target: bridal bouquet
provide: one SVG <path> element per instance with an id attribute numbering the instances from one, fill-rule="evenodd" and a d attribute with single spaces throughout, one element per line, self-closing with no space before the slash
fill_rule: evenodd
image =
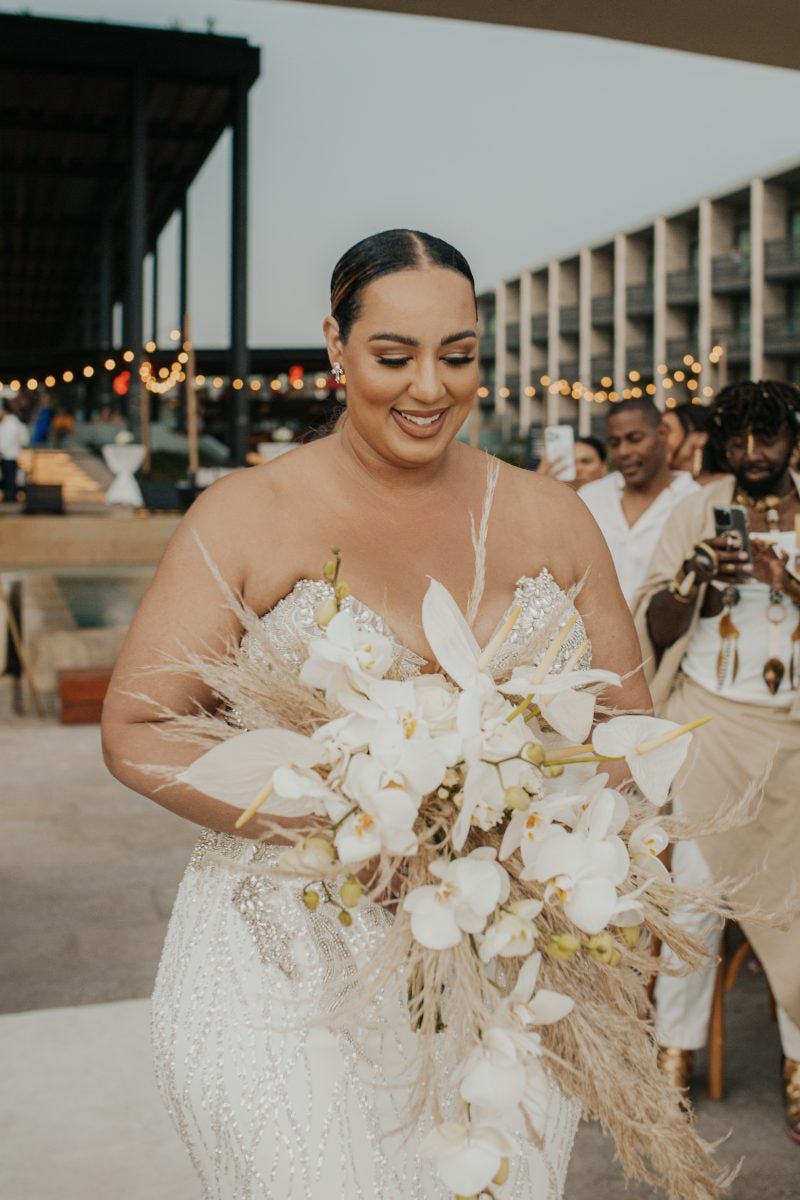
<path id="1" fill-rule="evenodd" d="M 388 637 L 361 629 L 342 601 L 338 559 L 325 568 L 333 596 L 318 614 L 319 637 L 311 641 L 298 678 L 321 714 L 302 731 L 273 726 L 236 733 L 213 746 L 179 776 L 186 784 L 242 808 L 241 827 L 260 809 L 274 819 L 305 817 L 308 825 L 284 851 L 278 869 L 306 880 L 301 896 L 309 908 L 334 903 L 344 927 L 352 922 L 351 909 L 368 898 L 392 905 L 394 960 L 408 969 L 410 1021 L 435 1051 L 437 1029 L 454 1031 L 459 1060 L 446 1085 L 457 1093 L 457 1112 L 439 1110 L 422 1145 L 444 1184 L 460 1197 L 498 1195 L 522 1137 L 541 1140 L 550 1076 L 607 1124 L 624 1145 L 622 1162 L 641 1177 L 644 1158 L 681 1152 L 694 1185 L 714 1168 L 700 1143 L 686 1156 L 687 1127 L 654 1065 L 654 1051 L 637 1013 L 652 966 L 647 928 L 665 937 L 671 880 L 659 857 L 669 838 L 658 816 L 689 747 L 693 727 L 635 714 L 596 721 L 596 692 L 621 682 L 611 671 L 579 669 L 586 642 L 564 662 L 563 646 L 578 617 L 566 621 L 535 661 L 517 666 L 505 681 L 495 682 L 490 666 L 520 614 L 515 609 L 483 650 L 449 592 L 433 579 L 421 609 L 424 632 L 441 670 L 402 681 L 387 677 L 396 649 Z M 636 786 L 625 793 L 610 786 L 604 767 L 617 762 Z M 661 1123 L 661 1147 L 646 1144 L 652 1134 L 640 1105 Z M 646 1082 L 631 1096 L 629 1084 L 638 1059 Z M 606 1079 L 611 1105 L 598 1100 L 609 1065 L 622 1082 Z"/>

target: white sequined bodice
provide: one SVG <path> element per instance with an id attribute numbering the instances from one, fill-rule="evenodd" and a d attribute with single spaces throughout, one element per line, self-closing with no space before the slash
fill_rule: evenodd
<path id="1" fill-rule="evenodd" d="M 518 581 L 505 615 L 515 606 L 519 606 L 520 616 L 492 663 L 493 674 L 504 677 L 523 658 L 535 639 L 547 631 L 551 638 L 576 612 L 547 568 L 534 577 L 522 576 Z M 307 654 L 308 643 L 322 633 L 314 615 L 321 603 L 332 596 L 332 586 L 324 581 L 301 579 L 261 620 L 272 646 L 291 667 L 299 669 Z M 395 657 L 390 673 L 394 678 L 407 679 L 429 666 L 426 660 L 400 643 L 382 617 L 354 596 L 349 596 L 341 603 L 344 609 L 351 612 L 359 628 L 378 632 L 389 638 L 395 647 Z M 557 671 L 585 644 L 577 666 L 590 666 L 591 654 L 582 620 L 578 618 L 559 651 L 553 669 Z M 256 639 L 245 639 L 251 656 L 258 659 L 261 650 Z M 548 643 L 544 641 L 535 658 L 544 653 Z"/>
<path id="2" fill-rule="evenodd" d="M 408 1018 L 406 981 L 400 977 L 353 1031 L 326 1028 L 326 1017 L 344 1005 L 362 1013 L 354 993 L 362 968 L 379 951 L 391 919 L 384 908 L 364 901 L 353 912 L 353 926 L 343 930 L 335 906 L 323 901 L 313 913 L 302 903 L 303 880 L 267 875 L 257 868 L 275 858 L 277 848 L 210 830 L 201 836 L 176 898 L 153 999 L 153 1029 L 157 1074 L 163 1098 L 197 1171 L 204 1200 L 450 1200 L 452 1195 L 417 1151 L 427 1127 L 408 1130 L 410 1086 L 417 1049 Z M 542 1147 L 531 1146 L 514 1163 L 502 1200 L 560 1200 L 579 1113 L 551 1084 Z M 549 571 L 519 579 L 509 606 L 519 605 L 519 618 L 492 665 L 496 676 L 508 674 L 519 661 L 536 661 L 575 611 Z M 314 612 L 332 592 L 329 583 L 303 579 L 260 620 L 270 649 L 296 670 L 306 658 L 309 640 L 321 635 Z M 344 603 L 360 627 L 384 633 L 396 647 L 391 675 L 403 679 L 420 672 L 429 664 L 398 641 L 379 614 L 351 596 Z M 555 669 L 577 655 L 580 666 L 590 665 L 591 652 L 579 617 L 560 650 Z M 268 665 L 260 637 L 247 636 L 242 644 L 253 661 Z"/>

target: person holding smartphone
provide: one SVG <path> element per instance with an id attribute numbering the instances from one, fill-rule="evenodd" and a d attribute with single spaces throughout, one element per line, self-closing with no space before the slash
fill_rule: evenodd
<path id="1" fill-rule="evenodd" d="M 737 893 L 737 904 L 775 913 L 782 911 L 800 870 L 800 813 L 797 790 L 800 773 L 800 583 L 798 535 L 800 528 L 800 478 L 789 467 L 797 446 L 800 388 L 787 382 L 734 382 L 719 393 L 710 410 L 711 440 L 731 474 L 703 488 L 679 504 L 666 525 L 634 609 L 657 714 L 680 723 L 711 714 L 715 718 L 701 752 L 675 787 L 683 816 L 700 820 L 745 797 L 750 781 L 759 781 L 749 822 L 675 847 L 671 869 L 682 886 L 703 888 L 711 881 L 746 881 Z M 706 1042 L 723 921 L 689 912 L 678 918 L 710 950 L 709 967 L 681 978 L 660 975 L 655 988 L 658 1038 L 663 1069 L 682 1090 L 689 1085 L 693 1052 Z M 744 920 L 743 929 L 763 966 L 775 998 L 783 1057 L 787 1134 L 800 1145 L 800 918 L 795 915 L 789 928 Z"/>

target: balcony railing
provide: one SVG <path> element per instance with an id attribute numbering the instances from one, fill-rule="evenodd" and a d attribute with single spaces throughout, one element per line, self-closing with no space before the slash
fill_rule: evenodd
<path id="1" fill-rule="evenodd" d="M 531 337 L 534 342 L 546 342 L 548 339 L 548 318 L 546 314 L 532 317 L 531 326 Z"/>
<path id="2" fill-rule="evenodd" d="M 579 375 L 579 365 L 577 360 L 559 362 L 558 373 L 558 379 L 564 379 L 571 384 L 577 380 Z"/>
<path id="3" fill-rule="evenodd" d="M 626 301 L 627 313 L 632 316 L 644 316 L 651 315 L 654 310 L 654 294 L 652 281 L 628 286 L 626 290 Z"/>
<path id="4" fill-rule="evenodd" d="M 614 301 L 612 295 L 601 295 L 592 297 L 592 324 L 596 327 L 606 327 L 613 326 L 614 322 Z"/>
<path id="5" fill-rule="evenodd" d="M 594 356 L 591 361 L 591 371 L 593 381 L 599 382 L 603 377 L 613 377 L 613 361 L 611 356 Z"/>
<path id="6" fill-rule="evenodd" d="M 510 391 L 510 396 L 506 398 L 518 402 L 520 391 L 520 374 L 507 375 L 505 386 Z"/>
<path id="7" fill-rule="evenodd" d="M 646 373 L 651 374 L 653 370 L 654 356 L 654 348 L 653 343 L 649 342 L 638 345 L 628 347 L 626 353 L 626 361 L 628 370 L 634 370 Z"/>
<path id="8" fill-rule="evenodd" d="M 520 346 L 520 324 L 518 322 L 507 325 L 506 329 L 506 347 L 513 350 L 518 350 Z"/>
<path id="9" fill-rule="evenodd" d="M 730 364 L 738 365 L 749 362 L 750 356 L 750 331 L 746 329 L 727 328 L 714 330 L 712 335 L 714 343 L 724 347 L 725 355 Z"/>
<path id="10" fill-rule="evenodd" d="M 766 354 L 777 357 L 791 357 L 800 355 L 800 316 L 788 315 L 766 318 L 764 326 L 764 346 Z"/>
<path id="11" fill-rule="evenodd" d="M 800 240 L 773 240 L 765 243 L 765 273 L 768 279 L 792 281 L 800 279 Z"/>
<path id="12" fill-rule="evenodd" d="M 667 277 L 667 303 L 674 305 L 692 305 L 698 303 L 698 273 L 696 269 L 685 270 L 670 272 Z"/>
<path id="13" fill-rule="evenodd" d="M 560 334 L 568 336 L 578 334 L 580 327 L 580 315 L 578 306 L 569 306 L 560 308 L 559 317 L 559 328 Z"/>
<path id="14" fill-rule="evenodd" d="M 672 370 L 684 367 L 683 360 L 686 355 L 690 354 L 694 357 L 697 357 L 697 345 L 693 343 L 691 337 L 687 336 L 681 338 L 669 339 L 666 344 L 666 349 L 667 363 Z"/>
<path id="15" fill-rule="evenodd" d="M 718 293 L 734 293 L 748 291 L 750 284 L 750 253 L 735 251 L 723 256 L 716 257 L 712 264 L 712 286 L 714 291 Z"/>

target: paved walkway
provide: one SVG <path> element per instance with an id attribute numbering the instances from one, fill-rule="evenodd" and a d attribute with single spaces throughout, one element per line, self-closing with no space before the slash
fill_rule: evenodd
<path id="1" fill-rule="evenodd" d="M 123 788 L 104 773 L 97 727 L 64 727 L 19 720 L 0 729 L 0 906 L 4 928 L 0 948 L 0 1013 L 0 1119 L 5 1147 L 0 1166 L 0 1197 L 15 1200 L 200 1200 L 185 1159 L 159 1106 L 152 1079 L 147 1042 L 147 1002 L 173 897 L 196 835 L 194 828 Z M 800 1152 L 783 1135 L 778 1073 L 779 1049 L 775 1028 L 768 1019 L 763 980 L 745 971 L 731 1002 L 728 1030 L 729 1098 L 721 1105 L 698 1099 L 698 1125 L 708 1140 L 731 1135 L 719 1154 L 729 1164 L 744 1155 L 744 1168 L 731 1193 L 733 1200 L 799 1200 Z M 662 1194 L 633 1186 L 626 1192 L 609 1143 L 594 1125 L 580 1132 L 568 1183 L 566 1200 L 654 1200 Z"/>

